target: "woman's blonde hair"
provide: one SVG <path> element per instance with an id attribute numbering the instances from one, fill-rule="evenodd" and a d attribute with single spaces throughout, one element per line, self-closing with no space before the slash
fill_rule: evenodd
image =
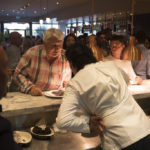
<path id="1" fill-rule="evenodd" d="M 104 60 L 104 57 L 102 49 L 98 47 L 96 40 L 96 36 L 94 35 L 90 35 L 89 38 L 89 45 L 88 45 L 91 49 L 93 53 L 94 56 L 96 57 L 97 61 L 101 61 Z"/>

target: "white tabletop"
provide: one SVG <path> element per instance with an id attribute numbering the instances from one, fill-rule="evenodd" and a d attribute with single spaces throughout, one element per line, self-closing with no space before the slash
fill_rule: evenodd
<path id="1" fill-rule="evenodd" d="M 143 81 L 142 85 L 129 85 L 128 88 L 131 93 L 134 97 L 136 99 L 142 99 L 150 97 L 150 80 L 143 80 Z"/>
<path id="2" fill-rule="evenodd" d="M 0 103 L 2 106 L 3 112 L 1 113 L 6 115 L 11 116 L 11 112 L 12 113 L 16 115 L 19 114 L 19 115 L 23 114 L 27 114 L 34 113 L 38 111 L 46 111 L 44 112 L 54 109 L 58 109 L 59 105 L 60 106 L 62 99 L 51 98 L 44 96 L 32 96 L 28 94 L 24 94 L 19 92 L 11 92 L 6 94 L 8 95 L 1 100 L 0 99 Z M 6 113 L 7 111 L 7 115 Z"/>
<path id="3" fill-rule="evenodd" d="M 11 116 L 12 111 L 14 115 L 14 112 L 16 115 L 21 113 L 22 114 L 28 114 L 38 112 L 39 110 L 42 111 L 47 111 L 55 109 L 55 110 L 58 109 L 61 103 L 62 99 L 51 98 L 44 96 L 32 96 L 28 94 L 24 94 L 19 92 L 11 92 L 7 94 L 7 97 L 6 97 L 1 100 L 0 101 L 1 106 L 2 104 L 3 112 L 1 113 L 5 113 L 5 115 Z M 128 88 L 129 90 L 136 100 L 142 99 L 150 97 L 150 80 L 144 80 L 142 85 L 130 85 Z M 7 111 L 7 115 L 6 113 Z"/>

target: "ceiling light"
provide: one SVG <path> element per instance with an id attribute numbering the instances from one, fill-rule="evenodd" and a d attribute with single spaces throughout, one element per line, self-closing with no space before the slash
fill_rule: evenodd
<path id="1" fill-rule="evenodd" d="M 57 0 L 56 4 L 59 5 L 59 2 Z"/>
<path id="2" fill-rule="evenodd" d="M 34 13 L 36 14 L 37 12 L 35 9 Z"/>

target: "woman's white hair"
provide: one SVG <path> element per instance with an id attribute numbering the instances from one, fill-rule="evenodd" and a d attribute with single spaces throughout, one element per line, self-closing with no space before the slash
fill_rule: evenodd
<path id="1" fill-rule="evenodd" d="M 48 40 L 52 37 L 54 37 L 58 39 L 59 40 L 63 40 L 64 39 L 64 35 L 62 31 L 58 29 L 53 28 L 46 30 L 44 33 L 43 38 L 43 42 L 46 43 L 47 43 Z"/>

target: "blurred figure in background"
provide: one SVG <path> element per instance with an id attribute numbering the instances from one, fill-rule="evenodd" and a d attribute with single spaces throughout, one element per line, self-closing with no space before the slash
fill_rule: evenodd
<path id="1" fill-rule="evenodd" d="M 142 31 L 138 31 L 135 35 L 136 40 L 137 44 L 136 47 L 140 50 L 141 50 L 143 58 L 143 60 L 137 61 L 132 61 L 132 65 L 134 70 L 137 75 L 138 76 L 139 76 L 143 79 L 150 79 L 150 52 L 145 46 L 146 34 Z"/>
<path id="2" fill-rule="evenodd" d="M 87 40 L 85 36 L 83 35 L 81 35 L 77 37 L 78 44 L 79 43 L 83 45 L 86 45 L 87 41 L 85 40 Z"/>
<path id="3" fill-rule="evenodd" d="M 15 71 L 14 75 L 14 79 L 18 85 L 21 91 L 25 93 L 29 93 L 32 95 L 42 95 L 42 91 L 59 89 L 65 87 L 71 77 L 71 72 L 69 64 L 65 57 L 64 52 L 62 48 L 63 45 L 64 35 L 62 31 L 54 28 L 53 28 L 46 30 L 43 37 L 43 43 L 42 45 L 38 45 L 31 48 L 23 55 Z"/>
<path id="4" fill-rule="evenodd" d="M 148 36 L 146 36 L 145 41 L 145 42 L 144 46 L 148 49 L 150 50 L 150 37 Z"/>
<path id="5" fill-rule="evenodd" d="M 29 48 L 33 46 L 32 44 L 33 44 L 30 37 L 28 36 L 26 36 L 23 41 L 23 49 L 22 54 L 24 54 Z"/>
<path id="6" fill-rule="evenodd" d="M 76 43 L 77 41 L 77 40 L 76 36 L 72 33 L 68 34 L 67 36 L 65 36 L 63 44 L 63 49 L 66 49 L 70 46 Z"/>
<path id="7" fill-rule="evenodd" d="M 16 67 L 21 57 L 21 50 L 22 52 L 21 48 L 22 40 L 21 34 L 20 34 L 17 32 L 12 32 L 11 34 L 10 32 L 9 38 L 10 44 L 6 49 L 6 53 L 8 57 L 8 65 L 9 67 L 12 71 L 15 70 Z"/>
<path id="8" fill-rule="evenodd" d="M 99 48 L 103 49 L 104 57 L 108 56 L 110 52 L 109 47 L 109 43 L 107 42 L 105 33 L 103 31 L 99 32 L 101 31 L 97 32 L 96 37 L 97 43 L 99 47 Z"/>

